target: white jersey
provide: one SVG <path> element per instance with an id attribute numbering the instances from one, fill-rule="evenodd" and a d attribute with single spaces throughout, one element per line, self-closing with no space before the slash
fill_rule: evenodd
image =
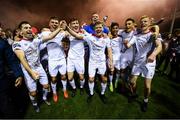
<path id="1" fill-rule="evenodd" d="M 65 32 L 60 32 L 62 33 L 58 33 L 55 38 L 54 37 L 51 41 L 50 39 L 46 44 L 48 53 L 48 60 L 58 60 L 65 59 L 65 56 L 64 49 L 63 49 L 61 41 L 62 41 L 63 37 L 65 37 Z"/>
<path id="2" fill-rule="evenodd" d="M 46 42 L 45 42 L 41 44 L 39 50 L 40 48 L 40 59 L 43 65 L 43 61 L 48 61 L 48 56 L 47 51 Z M 43 31 L 42 33 L 38 34 L 39 37 L 44 36 L 46 36 L 50 34 L 52 32 L 48 31 Z"/>
<path id="3" fill-rule="evenodd" d="M 47 36 L 52 32 L 50 31 L 44 31 L 39 34 L 38 35 L 39 37 L 43 36 Z M 40 45 L 40 50 L 42 50 L 46 48 L 46 43 L 48 42 L 44 42 L 44 43 Z"/>
<path id="4" fill-rule="evenodd" d="M 127 50 L 123 43 L 124 40 L 126 40 L 130 41 L 133 37 L 135 34 L 135 33 L 136 32 L 132 31 L 128 33 L 124 31 L 122 31 L 119 35 L 122 39 L 122 47 L 121 51 L 123 54 L 132 55 L 133 55 L 133 47 L 132 47 L 128 49 Z"/>
<path id="5" fill-rule="evenodd" d="M 39 47 L 42 42 L 42 40 L 39 36 L 38 38 L 36 38 L 31 41 L 30 40 L 26 40 L 22 39 L 21 41 L 15 42 L 14 41 L 12 48 L 13 46 L 13 50 L 19 49 L 24 51 L 25 55 L 25 57 L 27 61 L 32 69 L 35 69 L 40 66 L 40 62 L 39 51 Z"/>
<path id="6" fill-rule="evenodd" d="M 120 37 L 115 37 L 117 38 L 112 38 L 110 42 L 111 43 L 113 58 L 113 60 L 120 60 L 120 57 L 121 53 L 120 52 L 122 48 L 122 38 Z"/>
<path id="7" fill-rule="evenodd" d="M 153 33 L 149 32 L 145 34 L 140 33 L 142 34 L 138 34 L 134 40 L 130 41 L 130 44 L 134 44 L 135 43 L 136 50 L 135 54 L 135 58 L 134 62 L 137 64 L 141 65 L 142 64 L 146 64 L 146 61 L 148 56 L 155 48 L 155 44 L 153 44 L 153 40 L 152 42 L 150 38 L 152 34 Z M 161 40 L 161 38 L 158 38 L 158 40 Z"/>
<path id="8" fill-rule="evenodd" d="M 77 40 L 75 37 L 71 36 L 69 37 L 70 43 L 70 47 L 68 53 L 68 58 L 73 59 L 82 59 L 83 58 L 84 59 L 85 50 L 84 49 L 84 42 L 86 41 L 82 40 Z"/>
<path id="9" fill-rule="evenodd" d="M 91 35 L 86 35 L 82 38 L 88 43 L 90 51 L 90 60 L 94 61 L 98 61 L 99 62 L 104 61 L 106 60 L 105 53 L 105 49 L 106 47 L 109 48 L 111 47 L 110 43 L 110 39 L 108 37 L 106 38 L 103 37 L 99 38 L 95 36 Z"/>

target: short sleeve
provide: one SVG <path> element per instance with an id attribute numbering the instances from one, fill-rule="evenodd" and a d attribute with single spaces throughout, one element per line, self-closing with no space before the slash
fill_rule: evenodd
<path id="1" fill-rule="evenodd" d="M 90 34 L 83 34 L 83 40 L 85 40 L 88 44 L 93 38 L 91 37 L 94 37 Z"/>
<path id="2" fill-rule="evenodd" d="M 12 45 L 12 47 L 13 51 L 18 50 L 22 50 L 22 46 L 21 46 L 20 42 L 14 42 Z"/>
<path id="3" fill-rule="evenodd" d="M 107 38 L 106 40 L 107 46 L 106 44 L 107 48 L 109 48 L 111 47 L 111 43 L 109 38 Z"/>
<path id="4" fill-rule="evenodd" d="M 42 36 L 39 36 L 37 37 L 32 41 L 39 46 L 39 45 L 43 43 Z"/>

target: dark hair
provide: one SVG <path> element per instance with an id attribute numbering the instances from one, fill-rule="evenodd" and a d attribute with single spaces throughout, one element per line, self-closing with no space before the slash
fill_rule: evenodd
<path id="1" fill-rule="evenodd" d="M 135 20 L 132 18 L 127 18 L 125 22 L 129 21 L 133 21 L 131 22 L 135 23 Z"/>
<path id="2" fill-rule="evenodd" d="M 110 26 L 110 29 L 111 31 L 114 26 L 118 26 L 119 28 L 119 24 L 116 22 L 112 22 Z"/>
<path id="3" fill-rule="evenodd" d="M 49 21 L 52 20 L 58 20 L 59 22 L 59 18 L 56 16 L 52 16 L 54 17 L 50 17 Z"/>
<path id="4" fill-rule="evenodd" d="M 23 24 L 31 24 L 27 21 L 23 21 L 19 23 L 18 28 L 21 29 Z"/>
<path id="5" fill-rule="evenodd" d="M 78 19 L 76 18 L 72 18 L 69 20 L 69 24 L 70 23 L 74 21 L 78 21 Z"/>

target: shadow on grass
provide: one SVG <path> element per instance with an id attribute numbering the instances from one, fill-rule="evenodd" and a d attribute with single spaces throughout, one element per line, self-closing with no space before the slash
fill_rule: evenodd
<path id="1" fill-rule="evenodd" d="M 177 102 L 179 101 L 175 98 L 177 97 L 173 98 L 175 99 L 173 100 L 170 98 L 162 94 L 160 94 L 155 92 L 154 91 L 152 96 L 155 102 L 160 105 L 166 107 L 167 109 L 175 114 L 175 116 L 172 116 L 166 115 L 162 112 L 161 111 L 160 109 L 159 111 L 159 115 L 162 115 L 161 118 L 180 118 L 180 102 Z"/>

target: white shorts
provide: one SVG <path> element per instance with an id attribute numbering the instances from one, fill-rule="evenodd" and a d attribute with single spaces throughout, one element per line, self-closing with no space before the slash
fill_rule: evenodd
<path id="1" fill-rule="evenodd" d="M 128 54 L 124 53 L 126 54 L 121 54 L 120 61 L 120 68 L 123 69 L 124 69 L 128 66 L 130 66 L 133 60 L 133 55 L 132 54 Z"/>
<path id="2" fill-rule="evenodd" d="M 154 75 L 155 71 L 155 65 L 156 67 L 155 61 L 152 63 L 148 63 L 144 65 L 145 64 L 141 65 L 138 65 L 134 64 L 132 70 L 131 74 L 134 75 L 138 76 L 138 75 L 142 74 L 142 77 L 149 79 L 152 79 Z"/>
<path id="3" fill-rule="evenodd" d="M 81 59 L 73 59 L 67 58 L 67 72 L 74 72 L 76 69 L 77 73 L 82 74 L 84 74 L 84 70 L 85 72 L 84 67 L 84 57 Z"/>
<path id="4" fill-rule="evenodd" d="M 104 61 L 102 62 L 92 61 L 90 59 L 89 64 L 89 65 L 88 69 L 89 77 L 94 77 L 96 72 L 96 69 L 98 69 L 98 74 L 103 75 L 105 74 L 106 70 L 106 62 Z"/>
<path id="5" fill-rule="evenodd" d="M 50 63 L 48 63 L 49 71 L 50 75 L 53 77 L 57 76 L 58 71 L 59 71 L 61 75 L 65 75 L 66 73 L 66 60 L 64 59 L 60 59 L 62 60 L 51 60 L 47 61 Z"/>
<path id="6" fill-rule="evenodd" d="M 30 92 L 38 90 L 37 89 L 37 81 L 36 81 L 33 79 L 32 78 L 29 74 L 25 69 L 25 68 L 21 66 L 22 68 L 23 74 L 24 72 L 25 83 L 27 87 Z M 40 78 L 39 81 L 41 85 L 44 85 L 48 84 L 48 80 L 47 75 L 42 66 L 41 64 L 38 68 L 34 69 L 36 71 L 40 74 Z"/>

